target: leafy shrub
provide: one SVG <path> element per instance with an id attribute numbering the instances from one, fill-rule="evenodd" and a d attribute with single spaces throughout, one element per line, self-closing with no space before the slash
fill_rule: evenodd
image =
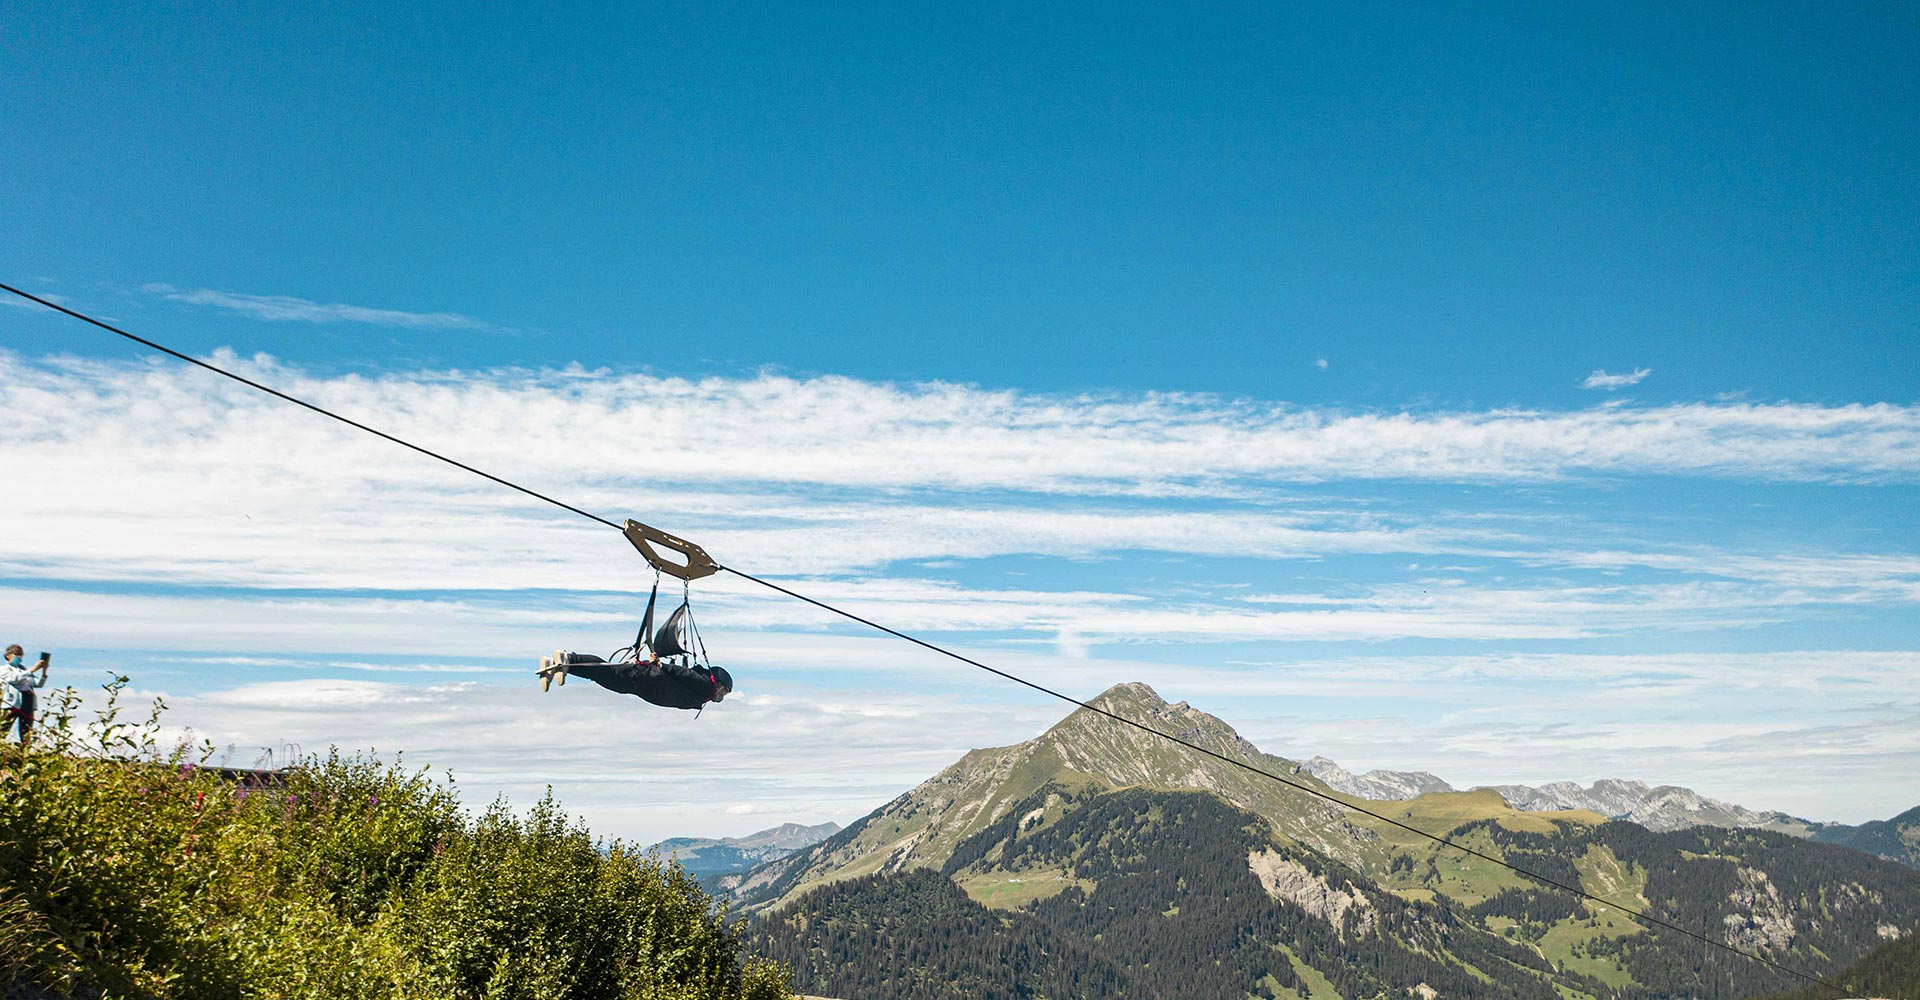
<path id="1" fill-rule="evenodd" d="M 122 718 L 123 676 L 107 686 L 107 704 L 82 726 L 73 690 L 58 692 L 32 747 L 0 747 L 0 983 L 31 984 L 51 996 L 138 998 L 345 998 L 349 1000 L 770 1000 L 790 996 L 785 973 L 766 963 L 742 963 L 735 931 L 680 867 L 594 837 L 547 796 L 522 819 L 501 802 L 473 817 L 461 811 L 450 784 L 379 761 L 333 755 L 301 761 L 274 783 L 240 780 L 214 766 L 211 745 L 160 748 L 161 702 L 140 722 Z"/>

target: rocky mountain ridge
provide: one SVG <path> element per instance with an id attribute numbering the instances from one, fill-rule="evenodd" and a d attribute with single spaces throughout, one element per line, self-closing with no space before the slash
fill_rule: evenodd
<path id="1" fill-rule="evenodd" d="M 1573 782 L 1557 782 L 1537 787 L 1521 785 L 1489 786 L 1517 808 L 1530 811 L 1576 808 L 1591 809 L 1611 818 L 1633 822 L 1652 830 L 1667 831 L 1698 825 L 1768 829 L 1805 837 L 1821 825 L 1777 811 L 1758 811 L 1704 796 L 1688 788 L 1668 785 L 1652 786 L 1639 780 L 1601 779 L 1584 788 Z"/>
<path id="2" fill-rule="evenodd" d="M 1377 769 L 1356 775 L 1327 757 L 1316 756 L 1300 764 L 1302 769 L 1338 791 L 1368 800 L 1409 800 L 1424 794 L 1457 791 L 1449 783 L 1426 771 L 1400 771 Z"/>

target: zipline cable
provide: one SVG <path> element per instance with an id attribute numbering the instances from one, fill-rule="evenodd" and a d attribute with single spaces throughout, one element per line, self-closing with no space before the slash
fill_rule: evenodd
<path id="1" fill-rule="evenodd" d="M 1433 834 L 1251 763 L 1206 748 L 1181 737 L 996 668 L 936 644 L 892 628 L 732 567 L 718 564 L 720 570 L 821 609 L 1160 738 L 1445 846 L 1500 866 L 1539 883 L 1618 910 L 1650 926 L 1669 930 L 1846 996 L 1847 991 L 1836 984 L 1773 961 L 1762 954 L 1739 947 L 1527 869 L 1446 836 Z M 517 491 L 618 530 L 624 530 L 620 524 L 364 424 L 334 412 L 2 282 L 0 289 L 37 303 L 140 344 Z"/>

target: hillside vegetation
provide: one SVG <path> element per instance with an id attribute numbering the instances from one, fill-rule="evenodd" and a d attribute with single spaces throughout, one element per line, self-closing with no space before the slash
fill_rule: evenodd
<path id="1" fill-rule="evenodd" d="M 117 699 L 125 678 L 108 687 L 108 706 L 82 725 L 72 691 L 58 693 L 32 748 L 6 747 L 0 758 L 0 981 L 12 996 L 151 998 L 278 998 L 560 1000 L 768 1000 L 790 995 L 783 975 L 767 964 L 742 964 L 733 931 L 683 870 L 621 844 L 599 841 L 548 798 L 520 817 L 499 802 L 475 816 L 460 809 L 449 783 L 378 762 L 334 756 L 298 764 L 278 783 L 238 780 L 208 766 L 210 747 L 159 752 L 160 704 L 141 722 L 123 721 Z"/>

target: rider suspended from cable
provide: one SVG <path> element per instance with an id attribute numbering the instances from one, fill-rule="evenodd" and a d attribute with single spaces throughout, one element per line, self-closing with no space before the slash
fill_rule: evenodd
<path id="1" fill-rule="evenodd" d="M 606 658 L 563 650 L 541 659 L 538 674 L 544 692 L 556 681 L 564 686 L 568 675 L 579 675 L 617 693 L 634 695 L 659 706 L 697 710 L 709 703 L 721 702 L 734 688 L 727 670 L 711 665 L 691 613 L 689 588 L 683 586 L 683 602 L 656 630 L 653 625 L 661 570 L 687 580 L 711 574 L 718 568 L 700 547 L 629 519 L 625 529 L 630 540 L 656 569 L 656 579 L 635 642 Z M 660 544 L 687 557 L 684 566 L 665 559 L 649 543 Z"/>

